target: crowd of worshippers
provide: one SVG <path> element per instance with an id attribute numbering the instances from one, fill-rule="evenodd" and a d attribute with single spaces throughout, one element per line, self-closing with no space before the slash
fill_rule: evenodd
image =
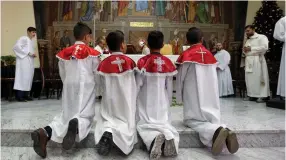
<path id="1" fill-rule="evenodd" d="M 126 155 L 131 153 L 140 136 L 146 146 L 151 159 L 157 159 L 162 156 L 171 157 L 178 155 L 179 141 L 179 133 L 170 122 L 170 114 L 169 110 L 172 103 L 173 91 L 173 77 L 176 76 L 176 101 L 183 104 L 183 122 L 186 127 L 190 127 L 199 134 L 200 141 L 206 146 L 211 148 L 212 155 L 220 155 L 225 145 L 231 154 L 237 153 L 239 146 L 236 134 L 220 122 L 221 117 L 219 96 L 233 94 L 230 71 L 228 66 L 230 59 L 229 53 L 223 49 L 221 43 L 216 44 L 217 52 L 215 56 L 202 45 L 203 34 L 201 30 L 195 27 L 190 28 L 186 34 L 187 41 L 190 47 L 183 52 L 174 63 L 159 52 L 164 45 L 164 34 L 159 31 L 150 31 L 146 42 L 151 53 L 139 59 L 137 63 L 123 53 L 127 52 L 123 32 L 118 30 L 109 33 L 104 41 L 98 40 L 103 45 L 107 45 L 111 55 L 101 61 L 99 56 L 103 53 L 98 49 L 90 48 L 88 45 L 92 39 L 92 30 L 86 24 L 79 22 L 74 26 L 73 33 L 76 40 L 75 44 L 60 51 L 56 56 L 59 60 L 59 73 L 63 83 L 62 106 L 62 112 L 53 119 L 47 126 L 37 129 L 31 133 L 34 151 L 44 159 L 47 155 L 46 145 L 50 140 L 62 144 L 63 149 L 70 150 L 76 142 L 79 142 L 86 138 L 92 127 L 95 118 L 96 124 L 94 131 L 94 139 L 98 154 L 106 156 L 110 153 L 114 144 Z M 246 26 L 247 40 L 243 49 L 246 58 L 245 65 L 246 83 L 249 100 L 256 98 L 257 102 L 261 102 L 263 97 L 269 96 L 269 85 L 268 74 L 264 54 L 268 48 L 268 41 L 266 36 L 255 33 L 253 26 Z M 14 89 L 19 91 L 20 98 L 26 98 L 25 93 L 30 90 L 33 76 L 32 61 L 36 54 L 33 49 L 31 39 L 35 36 L 36 28 L 27 28 L 28 36 L 24 36 L 19 39 L 14 47 L 16 55 L 16 75 Z M 101 105 L 96 105 L 96 95 L 102 95 Z M 95 109 L 99 106 L 99 113 L 95 117 Z M 213 79 L 206 83 L 205 79 Z"/>

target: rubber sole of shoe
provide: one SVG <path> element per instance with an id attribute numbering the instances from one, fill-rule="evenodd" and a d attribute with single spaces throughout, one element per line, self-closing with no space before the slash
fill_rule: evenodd
<path id="1" fill-rule="evenodd" d="M 63 140 L 62 147 L 66 150 L 70 150 L 73 146 L 75 143 L 76 134 L 78 126 L 78 120 L 76 119 L 72 119 L 69 123 L 68 130 L 66 135 Z"/>
<path id="2" fill-rule="evenodd" d="M 177 156 L 176 145 L 175 147 L 174 139 L 170 139 L 172 140 L 167 140 L 165 141 L 164 152 L 164 156 L 168 157 L 172 157 Z"/>
<path id="3" fill-rule="evenodd" d="M 230 153 L 233 154 L 237 152 L 239 148 L 239 144 L 237 140 L 237 137 L 235 133 L 231 131 L 229 131 L 227 139 L 227 142 L 228 146 L 227 146 Z"/>
<path id="4" fill-rule="evenodd" d="M 219 133 L 217 137 L 212 146 L 212 153 L 213 155 L 217 155 L 221 153 L 227 137 L 228 135 L 228 131 L 226 129 L 222 128 Z"/>
<path id="5" fill-rule="evenodd" d="M 159 134 L 161 135 L 158 135 L 155 139 L 153 147 L 150 154 L 150 159 L 153 160 L 157 160 L 161 157 L 162 151 L 161 149 L 163 144 L 165 140 L 165 136 L 163 134 Z"/>
<path id="6" fill-rule="evenodd" d="M 31 139 L 32 139 L 34 143 L 33 144 L 33 148 L 36 153 L 43 158 L 46 158 L 46 155 L 45 150 L 44 152 L 41 148 L 40 141 L 40 134 L 36 131 L 35 131 L 31 133 Z"/>

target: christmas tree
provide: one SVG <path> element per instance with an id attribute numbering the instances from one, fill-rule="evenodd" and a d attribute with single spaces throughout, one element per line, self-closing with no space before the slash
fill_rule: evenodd
<path id="1" fill-rule="evenodd" d="M 280 61 L 281 57 L 282 49 L 282 43 L 278 41 L 273 38 L 273 34 L 276 22 L 281 18 L 283 17 L 283 12 L 278 6 L 276 2 L 277 1 L 262 1 L 262 7 L 257 11 L 256 16 L 254 19 L 254 23 L 253 24 L 257 33 L 262 34 L 268 37 L 269 43 L 269 49 L 266 53 L 266 57 L 267 61 Z"/>

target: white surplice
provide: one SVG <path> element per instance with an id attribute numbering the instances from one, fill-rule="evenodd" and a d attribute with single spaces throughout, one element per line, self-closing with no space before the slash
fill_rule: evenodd
<path id="1" fill-rule="evenodd" d="M 30 91 L 32 85 L 34 73 L 34 57 L 31 55 L 35 53 L 32 40 L 28 37 L 27 36 L 23 36 L 21 37 L 20 37 L 14 46 L 13 49 L 16 55 L 16 66 L 15 77 L 14 88 L 15 90 L 26 91 Z"/>
<path id="2" fill-rule="evenodd" d="M 63 60 L 59 59 L 59 72 L 63 83 L 62 100 L 62 112 L 57 116 L 53 120 L 49 125 L 52 129 L 52 135 L 51 140 L 62 144 L 63 139 L 67 133 L 69 121 L 72 119 L 77 118 L 78 120 L 78 133 L 76 137 L 76 141 L 78 142 L 84 139 L 88 134 L 90 132 L 95 114 L 95 98 L 96 92 L 95 87 L 97 78 L 96 70 L 99 63 L 99 57 L 88 57 L 84 59 L 79 59 Z M 85 44 L 82 42 L 78 41 L 74 44 Z"/>
<path id="3" fill-rule="evenodd" d="M 136 106 L 136 100 L 137 94 L 135 75 L 135 71 L 128 71 L 121 74 L 109 74 L 99 73 L 101 77 L 100 80 L 100 85 L 102 88 L 102 98 L 101 105 L 99 111 L 99 115 L 96 120 L 97 121 L 94 134 L 95 144 L 98 144 L 104 132 L 108 132 L 112 133 L 113 141 L 121 150 L 126 155 L 130 153 L 137 142 L 136 124 L 135 120 Z M 110 55 L 122 54 L 122 53 L 117 52 Z"/>
<path id="4" fill-rule="evenodd" d="M 142 52 L 143 55 L 147 55 L 150 54 L 150 49 L 146 46 L 144 46 Z"/>
<path id="5" fill-rule="evenodd" d="M 251 51 L 246 53 L 245 54 L 246 58 L 245 59 L 245 78 L 247 90 L 247 94 L 250 98 L 251 97 L 261 98 L 270 96 L 269 78 L 267 64 L 264 55 L 268 49 L 268 38 L 264 35 L 255 33 L 255 34 L 248 39 L 245 43 L 244 47 L 251 47 Z"/>
<path id="6" fill-rule="evenodd" d="M 99 85 L 101 84 L 96 84 L 96 89 L 97 93 L 96 91 L 96 96 L 101 96 L 102 94 L 101 87 Z M 104 51 L 98 44 L 95 48 L 94 46 L 94 49 L 101 53 L 102 54 L 103 54 L 103 50 Z M 98 75 L 98 77 L 99 77 L 99 76 Z"/>
<path id="7" fill-rule="evenodd" d="M 143 73 L 137 73 L 136 76 L 137 86 L 139 91 L 137 101 L 139 120 L 137 124 L 137 128 L 138 132 L 145 144 L 149 151 L 152 141 L 160 134 L 164 134 L 167 141 L 168 140 L 174 139 L 175 144 L 177 153 L 178 153 L 179 135 L 177 131 L 171 124 L 169 110 L 169 106 L 170 108 L 172 102 L 173 84 L 173 75 L 168 76 L 163 74 L 161 75 L 146 75 Z"/>
<path id="8" fill-rule="evenodd" d="M 282 50 L 281 62 L 280 65 L 279 76 L 277 90 L 277 95 L 279 95 L 283 97 L 285 97 L 285 51 L 286 47 L 285 49 L 286 29 L 286 17 L 283 17 L 276 23 L 273 36 L 276 39 L 282 42 L 284 42 Z"/>
<path id="9" fill-rule="evenodd" d="M 102 54 L 103 54 L 103 50 L 98 44 L 95 48 L 94 46 L 94 49 L 101 53 Z"/>
<path id="10" fill-rule="evenodd" d="M 199 133 L 199 136 L 202 143 L 210 148 L 212 145 L 212 139 L 215 131 L 221 126 L 220 121 L 220 107 L 218 85 L 217 75 L 216 70 L 217 64 L 208 65 L 195 63 L 182 63 L 178 68 L 178 73 L 176 79 L 176 99 L 179 104 L 183 102 L 184 108 L 184 124 Z"/>
<path id="11" fill-rule="evenodd" d="M 230 62 L 230 54 L 225 50 L 223 49 L 219 51 L 215 54 L 215 57 L 218 62 L 218 67 L 217 71 L 218 81 L 219 92 L 219 96 L 225 96 L 234 94 L 232 80 L 232 78 L 229 66 L 228 66 Z"/>

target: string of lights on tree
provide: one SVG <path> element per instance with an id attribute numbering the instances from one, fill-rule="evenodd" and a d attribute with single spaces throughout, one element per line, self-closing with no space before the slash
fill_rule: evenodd
<path id="1" fill-rule="evenodd" d="M 281 18 L 284 16 L 282 11 L 278 6 L 276 1 L 262 1 L 262 6 L 256 13 L 256 18 L 255 16 L 253 25 L 255 26 L 256 33 L 263 34 L 268 37 L 269 43 L 269 49 L 266 53 L 266 59 L 269 61 L 279 61 L 281 57 L 282 47 L 282 42 L 278 41 L 273 38 L 273 34 L 276 22 Z"/>

